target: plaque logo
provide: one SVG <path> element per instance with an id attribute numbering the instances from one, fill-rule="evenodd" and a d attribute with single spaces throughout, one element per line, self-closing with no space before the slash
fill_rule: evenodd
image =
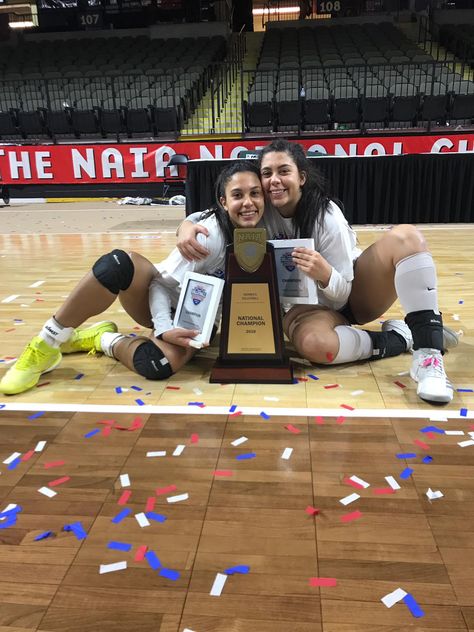
<path id="1" fill-rule="evenodd" d="M 296 268 L 295 264 L 294 264 L 291 252 L 286 251 L 282 254 L 280 258 L 281 263 L 289 272 L 293 272 Z"/>
<path id="2" fill-rule="evenodd" d="M 245 271 L 249 273 L 256 272 L 260 267 L 266 253 L 266 233 L 265 229 L 235 229 L 234 234 L 234 250 L 235 256 L 240 267 Z"/>
<path id="3" fill-rule="evenodd" d="M 198 305 L 206 298 L 207 294 L 206 289 L 201 286 L 197 285 L 192 288 L 191 296 L 194 304 L 194 305 Z"/>

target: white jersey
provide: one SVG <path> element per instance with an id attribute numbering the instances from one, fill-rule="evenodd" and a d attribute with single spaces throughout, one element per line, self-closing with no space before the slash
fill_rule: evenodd
<path id="1" fill-rule="evenodd" d="M 361 251 L 356 245 L 356 234 L 350 226 L 338 205 L 331 200 L 322 225 L 315 224 L 312 235 L 315 245 L 315 249 L 332 267 L 331 277 L 327 287 L 323 289 L 318 283 L 318 303 L 338 311 L 346 305 L 352 286 L 354 261 L 360 256 Z M 284 218 L 273 206 L 266 206 L 263 218 L 258 226 L 267 228 L 267 239 L 292 239 L 298 236 L 294 234 L 293 222 L 291 218 Z M 194 222 L 199 222 L 201 213 L 197 212 L 185 218 Z"/>
<path id="2" fill-rule="evenodd" d="M 167 258 L 154 265 L 161 275 L 152 280 L 149 290 L 149 297 L 150 309 L 154 325 L 154 332 L 156 336 L 173 328 L 172 310 L 176 308 L 178 302 L 183 280 L 186 272 L 196 272 L 224 278 L 225 256 L 226 244 L 215 215 L 213 215 L 199 223 L 208 229 L 210 236 L 198 235 L 198 240 L 211 253 L 204 260 L 192 262 L 188 261 L 180 254 L 178 248 L 174 249 Z"/>

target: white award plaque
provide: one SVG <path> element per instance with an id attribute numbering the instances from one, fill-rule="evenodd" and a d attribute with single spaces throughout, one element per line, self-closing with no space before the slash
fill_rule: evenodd
<path id="1" fill-rule="evenodd" d="M 278 283 L 279 288 L 280 302 L 286 304 L 317 304 L 318 302 L 316 282 L 299 270 L 293 260 L 292 255 L 293 250 L 298 247 L 305 247 L 314 251 L 314 239 L 306 239 L 276 240 L 268 240 L 273 245 Z"/>
<path id="2" fill-rule="evenodd" d="M 224 285 L 224 281 L 218 278 L 193 272 L 187 272 L 184 278 L 174 318 L 174 327 L 195 330 L 200 332 L 191 342 L 191 346 L 199 348 L 209 343 L 219 304 Z"/>

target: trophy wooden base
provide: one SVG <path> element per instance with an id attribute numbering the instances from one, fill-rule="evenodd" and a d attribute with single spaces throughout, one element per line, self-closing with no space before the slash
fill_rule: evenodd
<path id="1" fill-rule="evenodd" d="M 211 370 L 209 383 L 267 383 L 286 384 L 293 383 L 293 368 L 289 361 L 276 364 L 254 361 L 251 366 L 244 362 L 237 362 L 233 363 L 220 361 L 219 357 Z"/>

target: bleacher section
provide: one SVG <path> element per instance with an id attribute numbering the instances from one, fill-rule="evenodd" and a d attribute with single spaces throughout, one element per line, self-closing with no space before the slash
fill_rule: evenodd
<path id="1" fill-rule="evenodd" d="M 83 40 L 60 40 L 24 43 L 21 47 L 1 47 L 0 52 L 0 136 L 1 140 L 70 137 L 120 137 L 177 135 L 183 124 L 191 115 L 210 84 L 212 62 L 225 60 L 226 42 L 223 36 L 158 40 L 142 36 L 102 38 Z"/>
<path id="2" fill-rule="evenodd" d="M 463 79 L 462 75 L 454 71 L 456 65 L 452 62 L 437 63 L 391 23 L 363 24 L 274 29 L 266 33 L 256 71 L 251 80 L 245 105 L 247 130 L 252 132 L 285 131 L 292 130 L 305 131 L 346 128 L 353 129 L 423 126 L 458 121 L 470 124 L 474 116 L 474 83 Z"/>

